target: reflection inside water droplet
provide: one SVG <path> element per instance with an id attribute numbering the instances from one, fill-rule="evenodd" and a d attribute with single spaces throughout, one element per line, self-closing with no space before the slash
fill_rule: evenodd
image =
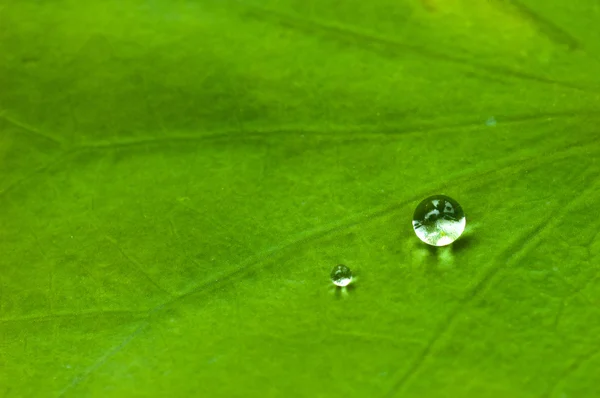
<path id="1" fill-rule="evenodd" d="M 424 242 L 430 245 L 437 246 L 444 246 L 450 244 L 460 237 L 465 228 L 466 222 L 465 215 L 460 205 L 453 199 L 444 195 L 435 195 L 422 200 L 415 210 L 412 223 L 416 235 Z"/>
<path id="2" fill-rule="evenodd" d="M 350 269 L 346 266 L 342 264 L 338 264 L 340 265 L 335 266 L 332 271 L 330 276 L 332 281 L 336 286 L 343 287 L 347 286 L 351 283 L 352 279 L 352 273 Z"/>

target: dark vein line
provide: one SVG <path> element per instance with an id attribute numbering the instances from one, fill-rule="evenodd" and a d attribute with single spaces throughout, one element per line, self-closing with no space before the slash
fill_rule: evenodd
<path id="1" fill-rule="evenodd" d="M 105 236 L 106 240 L 116 247 L 117 249 L 126 260 L 133 265 L 135 270 L 140 274 L 143 275 L 146 280 L 153 286 L 161 292 L 170 297 L 174 297 L 174 295 L 160 286 L 157 282 L 152 279 L 148 273 L 144 271 L 141 265 L 135 260 L 127 255 L 125 252 L 115 239 L 109 236 Z"/>
<path id="2" fill-rule="evenodd" d="M 340 232 L 362 223 L 382 217 L 413 201 L 417 200 L 423 195 L 416 196 L 400 203 L 373 211 L 367 211 L 356 217 L 344 220 L 340 222 L 331 224 L 327 227 L 305 232 L 285 244 L 273 248 L 254 256 L 243 262 L 233 271 L 213 281 L 197 286 L 182 294 L 160 304 L 148 311 L 148 318 L 154 313 L 158 312 L 165 307 L 202 291 L 207 292 L 233 280 L 236 276 L 241 275 L 266 259 L 273 258 L 289 249 L 312 242 L 336 232 Z M 73 388 L 106 362 L 114 355 L 122 350 L 149 324 L 147 323 L 141 326 L 124 339 L 119 345 L 110 350 L 85 372 L 77 377 L 62 391 L 61 396 L 67 391 Z M 423 361 L 436 341 L 432 339 L 429 347 L 423 356 Z M 436 333 L 440 337 L 444 332 L 443 328 L 439 327 Z M 454 312 L 454 316 L 460 311 L 457 307 Z M 444 323 L 448 328 L 450 320 Z M 196 211 L 192 207 L 189 211 Z M 552 159 L 546 159 L 549 163 Z"/>
<path id="3" fill-rule="evenodd" d="M 577 39 L 551 21 L 543 17 L 537 12 L 528 7 L 519 0 L 495 0 L 494 3 L 498 5 L 502 9 L 506 11 L 511 12 L 528 22 L 539 32 L 547 37 L 548 39 L 556 44 L 562 45 L 566 45 L 570 51 L 576 50 L 581 48 L 581 45 Z"/>
<path id="4" fill-rule="evenodd" d="M 487 64 L 452 55 L 437 52 L 421 47 L 376 36 L 370 33 L 353 30 L 350 26 L 330 25 L 325 22 L 298 17 L 254 5 L 243 4 L 238 1 L 233 0 L 234 3 L 242 5 L 247 11 L 248 16 L 263 20 L 273 20 L 282 26 L 298 30 L 313 35 L 318 32 L 328 35 L 342 42 L 376 52 L 386 57 L 397 57 L 408 51 L 425 58 L 450 63 L 464 67 L 476 67 L 493 74 L 506 76 L 538 83 L 554 85 L 579 91 L 596 93 L 596 90 L 590 90 L 589 84 L 582 86 L 568 82 L 558 81 L 499 66 Z M 381 47 L 388 51 L 381 52 Z"/>
<path id="5" fill-rule="evenodd" d="M 62 142 L 58 139 L 35 128 L 18 120 L 7 115 L 5 110 L 0 113 L 0 118 L 17 127 L 28 135 L 35 138 L 40 138 L 57 146 L 63 146 Z"/>
<path id="6" fill-rule="evenodd" d="M 437 187 L 437 192 L 443 191 L 444 189 L 468 182 L 471 187 L 479 187 L 489 183 L 489 179 L 482 183 L 478 182 L 484 177 L 496 175 L 495 179 L 502 178 L 508 175 L 517 175 L 525 170 L 529 170 L 532 168 L 536 168 L 546 164 L 563 160 L 580 155 L 582 151 L 587 156 L 594 156 L 598 154 L 597 150 L 593 151 L 589 148 L 596 146 L 598 140 L 594 138 L 566 146 L 561 150 L 550 155 L 542 157 L 534 156 L 523 159 L 510 159 L 507 161 L 502 161 L 492 164 L 487 170 L 477 173 L 466 173 Z"/>
<path id="7" fill-rule="evenodd" d="M 337 222 L 332 223 L 322 228 L 318 228 L 304 232 L 282 245 L 277 246 L 253 256 L 241 263 L 237 269 L 215 280 L 196 287 L 178 296 L 174 297 L 172 301 L 176 301 L 204 290 L 214 285 L 224 283 L 232 279 L 246 270 L 263 261 L 289 249 L 318 240 L 333 233 L 339 232 L 368 221 L 378 219 L 391 213 L 404 206 L 423 197 L 421 193 L 410 198 L 386 207 L 360 212 L 358 216 L 353 216 Z M 539 157 L 531 158 L 536 163 L 544 164 L 555 161 L 557 158 L 573 156 L 571 147 L 567 150 L 545 158 L 541 162 Z M 547 224 L 560 218 L 560 213 L 555 213 L 546 219 L 529 233 L 530 239 L 541 231 Z M 504 252 L 509 253 L 516 253 L 529 240 L 525 234 Z M 486 275 L 474 288 L 474 295 L 479 294 L 480 291 L 493 275 Z M 481 174 L 486 175 L 494 173 L 503 178 L 502 170 L 514 168 L 514 164 L 509 164 L 503 169 L 494 169 Z M 182 203 L 182 206 L 195 213 L 199 214 L 197 210 Z M 491 272 L 495 275 L 499 269 L 492 268 Z M 585 190 L 578 199 L 585 197 Z M 502 254 L 510 259 L 515 256 Z M 471 174 L 468 179 L 475 179 Z M 449 185 L 456 185 L 450 181 Z M 588 190 L 593 188 L 589 185 Z"/>
<path id="8" fill-rule="evenodd" d="M 460 122 L 453 124 L 447 124 L 442 126 L 416 125 L 410 127 L 390 126 L 383 127 L 365 125 L 358 129 L 352 128 L 335 130 L 327 133 L 317 130 L 285 129 L 279 129 L 241 133 L 237 131 L 218 132 L 210 134 L 189 136 L 179 136 L 164 138 L 154 138 L 108 143 L 102 143 L 76 146 L 62 153 L 46 164 L 34 170 L 20 179 L 12 183 L 0 192 L 0 198 L 7 194 L 34 177 L 43 173 L 51 167 L 59 164 L 69 157 L 89 151 L 139 147 L 146 145 L 164 146 L 166 144 L 179 144 L 228 140 L 234 139 L 238 141 L 262 139 L 279 136 L 283 139 L 300 133 L 322 139 L 341 139 L 345 142 L 355 142 L 356 138 L 345 138 L 349 135 L 356 136 L 360 134 L 360 140 L 369 141 L 375 139 L 388 139 L 398 135 L 434 133 L 452 131 L 456 129 L 485 128 L 480 122 Z M 530 122 L 535 121 L 578 117 L 585 116 L 592 117 L 599 116 L 600 112 L 588 109 L 560 112 L 553 112 L 514 116 L 502 120 L 501 124 Z"/>
<path id="9" fill-rule="evenodd" d="M 77 386 L 91 374 L 98 369 L 111 358 L 119 352 L 123 350 L 128 344 L 148 326 L 148 320 L 144 321 L 121 341 L 121 342 L 114 346 L 103 355 L 91 366 L 71 380 L 69 384 L 58 393 L 58 397 L 62 397 L 70 390 Z"/>
<path id="10" fill-rule="evenodd" d="M 315 129 L 314 130 L 297 128 L 248 131 L 226 131 L 207 134 L 187 135 L 153 138 L 148 138 L 116 142 L 91 144 L 78 146 L 73 149 L 79 151 L 107 150 L 150 145 L 163 146 L 167 144 L 179 144 L 203 142 L 220 142 L 234 139 L 239 142 L 278 137 L 285 139 L 302 134 L 317 138 L 327 138 L 344 139 L 350 135 L 360 135 L 366 139 L 377 139 L 393 137 L 397 135 L 418 134 L 443 132 L 461 129 L 478 128 L 485 129 L 484 120 L 479 121 L 464 121 L 439 125 L 424 124 L 420 125 L 416 124 L 408 127 L 404 124 L 395 126 L 389 124 L 381 126 L 364 125 L 359 127 L 346 128 L 342 126 L 329 132 Z M 556 112 L 546 112 L 513 116 L 502 118 L 500 122 L 504 125 L 509 124 L 539 121 L 544 121 L 582 117 L 595 117 L 600 116 L 600 111 L 589 109 L 579 109 L 579 110 Z"/>
<path id="11" fill-rule="evenodd" d="M 178 301 L 201 291 L 204 291 L 212 286 L 225 283 L 266 260 L 291 249 L 317 240 L 324 237 L 347 229 L 360 224 L 368 220 L 379 218 L 394 211 L 403 206 L 409 203 L 417 200 L 420 196 L 416 196 L 393 205 L 346 219 L 339 222 L 332 223 L 324 227 L 306 231 L 285 243 L 271 248 L 255 255 L 240 263 L 236 269 L 214 280 L 195 287 L 174 298 L 172 301 Z M 193 207 L 188 209 L 194 211 Z"/>
<path id="12" fill-rule="evenodd" d="M 508 263 L 500 260 L 513 250 L 521 245 L 522 241 L 528 242 L 527 238 L 533 236 L 541 231 L 555 215 L 544 220 L 531 231 L 529 231 L 515 240 L 509 249 L 503 251 L 493 264 L 479 281 L 475 284 L 435 330 L 434 333 L 421 353 L 415 359 L 409 368 L 399 379 L 387 393 L 385 397 L 390 397 L 394 396 L 405 387 L 420 369 L 431 354 L 434 347 L 450 329 L 454 323 L 458 315 L 464 308 L 468 304 L 481 294 L 499 272 Z M 528 246 L 524 246 L 520 249 L 524 249 Z"/>
<path id="13" fill-rule="evenodd" d="M 34 177 L 43 173 L 48 170 L 53 166 L 57 165 L 64 161 L 68 156 L 72 154 L 70 150 L 57 156 L 44 165 L 37 168 L 24 176 L 18 180 L 15 181 L 1 191 L 0 192 L 0 198 L 15 190 L 16 188 L 20 186 Z"/>
<path id="14" fill-rule="evenodd" d="M 47 315 L 6 318 L 0 318 L 0 323 L 38 322 L 49 322 L 61 320 L 86 318 L 89 317 L 96 318 L 100 316 L 106 316 L 115 317 L 135 315 L 140 316 L 146 315 L 145 311 L 136 312 L 136 311 L 119 310 L 109 311 L 98 310 L 96 311 L 89 311 L 60 313 L 60 312 Z"/>
<path id="15" fill-rule="evenodd" d="M 569 280 L 568 278 L 557 271 L 553 274 L 565 285 L 567 286 L 569 290 L 568 294 L 563 298 L 567 300 L 578 296 L 582 298 L 590 307 L 597 308 L 598 306 L 588 296 L 584 291 L 587 286 L 591 283 L 593 283 L 597 273 L 586 282 L 578 286 Z"/>
<path id="16" fill-rule="evenodd" d="M 238 142 L 242 142 L 247 139 L 249 140 L 278 134 L 287 132 L 284 130 L 273 130 L 262 132 L 258 131 L 249 133 L 234 130 L 232 131 L 220 132 L 204 134 L 186 135 L 172 135 L 168 137 L 153 137 L 138 139 L 101 143 L 96 143 L 77 146 L 73 148 L 80 151 L 91 150 L 119 149 L 123 148 L 136 147 L 147 145 L 163 145 L 167 144 L 207 142 L 207 143 L 225 141 L 234 139 Z M 289 132 L 297 133 L 299 130 L 292 130 Z"/>
<path id="17" fill-rule="evenodd" d="M 585 201 L 590 193 L 594 193 L 599 183 L 586 184 L 587 188 L 578 196 L 574 196 L 563 206 L 561 210 L 549 216 L 534 227 L 514 240 L 511 245 L 498 256 L 479 281 L 471 287 L 467 293 L 437 328 L 425 347 L 409 368 L 387 393 L 385 397 L 392 397 L 402 390 L 418 372 L 431 354 L 434 347 L 449 330 L 454 323 L 459 313 L 463 311 L 465 307 L 475 300 L 491 283 L 494 278 L 512 262 L 529 251 L 536 241 L 541 240 L 545 232 L 549 230 L 548 226 L 553 226 L 559 223 L 565 215 L 571 212 L 572 208 Z M 594 178 L 598 176 L 594 173 L 589 173 L 589 177 Z"/>
<path id="18" fill-rule="evenodd" d="M 177 229 L 177 228 L 171 216 L 168 217 L 170 218 L 168 218 L 170 230 L 172 237 L 179 239 L 179 235 Z"/>
<path id="19" fill-rule="evenodd" d="M 579 286 L 571 285 L 573 289 L 567 297 L 569 299 L 581 293 L 598 280 L 600 276 L 600 271 L 597 269 L 593 276 L 585 282 Z M 597 307 L 599 306 L 593 302 L 587 295 L 583 295 L 584 299 L 592 306 Z"/>

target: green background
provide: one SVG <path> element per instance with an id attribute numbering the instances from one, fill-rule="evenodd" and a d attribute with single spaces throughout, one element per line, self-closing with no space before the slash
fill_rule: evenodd
<path id="1" fill-rule="evenodd" d="M 157 396 L 250 397 L 464 397 L 556 398 L 600 396 L 600 273 L 599 206 L 600 4 L 595 0 L 561 1 L 529 0 L 345 0 L 57 1 L 0 0 L 0 397 L 140 397 Z M 416 238 L 411 226 L 412 211 L 420 199 L 439 192 L 457 199 L 467 214 L 467 231 L 452 247 L 429 249 Z M 335 290 L 328 275 L 337 263 L 347 264 L 357 276 L 350 290 Z"/>

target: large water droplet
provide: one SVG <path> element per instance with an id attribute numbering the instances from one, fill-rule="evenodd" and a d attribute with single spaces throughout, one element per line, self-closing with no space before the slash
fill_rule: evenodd
<path id="1" fill-rule="evenodd" d="M 352 280 L 352 273 L 350 269 L 346 266 L 341 264 L 334 267 L 331 273 L 331 279 L 333 283 L 337 286 L 344 287 L 350 284 Z"/>
<path id="2" fill-rule="evenodd" d="M 460 205 L 453 199 L 444 195 L 435 195 L 422 200 L 415 210 L 412 223 L 416 234 L 422 241 L 430 245 L 437 246 L 444 246 L 452 243 L 461 236 L 465 228 L 466 222 L 465 215 Z"/>

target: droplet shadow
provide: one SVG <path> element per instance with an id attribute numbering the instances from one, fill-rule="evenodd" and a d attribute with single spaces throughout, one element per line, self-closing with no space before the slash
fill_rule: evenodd
<path id="1" fill-rule="evenodd" d="M 356 288 L 356 284 L 352 283 L 348 285 L 343 287 L 339 286 L 335 286 L 334 291 L 334 297 L 337 299 L 341 299 L 345 298 L 354 292 Z"/>
<path id="2" fill-rule="evenodd" d="M 442 252 L 450 250 L 454 253 L 458 253 L 462 251 L 466 250 L 473 246 L 476 240 L 474 236 L 470 235 L 464 236 L 464 235 L 451 244 L 446 246 L 437 246 L 427 245 L 427 248 L 431 255 L 438 256 Z"/>
<path id="3" fill-rule="evenodd" d="M 462 237 L 450 245 L 437 247 L 428 245 L 426 249 L 428 254 L 426 260 L 426 266 L 427 272 L 437 273 L 444 270 L 448 271 L 456 267 L 457 263 L 455 258 L 462 253 L 465 253 L 467 249 L 471 248 L 476 242 L 472 235 Z"/>

